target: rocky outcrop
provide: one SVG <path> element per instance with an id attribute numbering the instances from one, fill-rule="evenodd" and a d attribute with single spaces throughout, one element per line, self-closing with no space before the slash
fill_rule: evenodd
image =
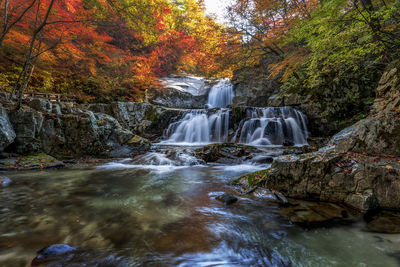
<path id="1" fill-rule="evenodd" d="M 175 108 L 198 109 L 203 108 L 207 102 L 208 94 L 210 88 L 215 81 L 213 81 L 199 77 L 173 75 L 171 76 L 160 79 L 160 83 L 162 87 L 156 88 L 151 88 L 146 91 L 146 102 L 152 104 L 170 108 Z"/>
<path id="2" fill-rule="evenodd" d="M 271 169 L 244 176 L 235 181 L 235 184 L 249 188 L 257 186 L 278 190 L 288 197 L 304 199 L 311 199 L 336 202 L 341 202 L 364 212 L 380 208 L 385 209 L 400 209 L 400 197 L 397 192 L 400 190 L 400 163 L 396 159 L 390 158 L 378 160 L 374 157 L 351 154 L 325 153 L 310 153 L 310 154 L 282 156 L 276 159 L 273 163 Z"/>
<path id="3" fill-rule="evenodd" d="M 336 152 L 346 152 L 350 151 L 360 153 L 367 153 L 371 155 L 393 155 L 400 156 L 400 118 L 393 117 L 391 118 L 376 118 L 372 117 L 359 121 L 354 125 L 345 129 L 333 137 L 326 149 L 334 148 Z"/>
<path id="4" fill-rule="evenodd" d="M 164 130 L 168 128 L 169 124 L 177 120 L 184 112 L 184 110 L 173 109 L 169 109 L 152 105 L 146 103 L 126 102 L 116 102 L 109 104 L 93 104 L 88 106 L 88 109 L 94 112 L 98 112 L 107 114 L 115 118 L 124 128 L 128 129 L 137 135 L 139 135 L 151 140 L 155 140 L 163 135 Z"/>
<path id="5" fill-rule="evenodd" d="M 399 117 L 400 113 L 400 59 L 390 64 L 386 71 L 383 75 L 379 82 L 376 92 L 376 98 L 374 103 L 373 108 L 371 113 L 376 117 L 392 117 L 394 116 Z"/>
<path id="6" fill-rule="evenodd" d="M 146 100 L 151 104 L 152 104 L 170 108 L 185 108 L 189 109 L 191 108 L 196 109 L 204 108 L 207 101 L 207 94 L 194 96 L 191 93 L 180 90 L 173 88 L 167 88 L 169 89 L 161 88 L 151 89 L 147 90 Z"/>
<path id="7" fill-rule="evenodd" d="M 151 143 L 144 138 L 135 135 L 128 127 L 140 132 L 149 129 L 145 126 L 152 126 L 145 119 L 152 115 L 158 120 L 157 108 L 149 105 L 134 103 L 116 103 L 109 105 L 98 105 L 105 111 L 116 114 L 122 123 L 108 114 L 87 110 L 85 106 L 63 105 L 55 104 L 42 99 L 31 99 L 19 110 L 9 110 L 2 113 L 2 120 L 0 120 L 0 138 L 3 133 L 3 143 L 9 152 L 26 155 L 43 152 L 56 157 L 78 157 L 83 156 L 106 157 L 124 157 L 141 153 L 150 149 Z"/>
<path id="8" fill-rule="evenodd" d="M 9 115 L 10 121 L 14 129 L 16 136 L 14 143 L 7 150 L 20 154 L 25 154 L 23 155 L 39 152 L 41 148 L 41 142 L 39 138 L 40 133 L 42 128 L 44 118 L 42 113 L 32 109 L 26 108 L 18 110 L 10 110 Z"/>

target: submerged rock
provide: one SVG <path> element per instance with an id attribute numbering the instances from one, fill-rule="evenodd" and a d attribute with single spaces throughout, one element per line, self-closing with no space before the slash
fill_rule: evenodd
<path id="1" fill-rule="evenodd" d="M 231 194 L 231 193 L 227 193 L 216 197 L 215 199 L 220 201 L 224 203 L 226 205 L 230 205 L 238 201 L 238 198 Z"/>
<path id="2" fill-rule="evenodd" d="M 0 177 L 0 184 L 2 187 L 6 187 L 10 185 L 12 181 L 10 178 L 3 176 L 4 177 Z"/>
<path id="3" fill-rule="evenodd" d="M 119 266 L 129 266 L 128 262 L 123 257 L 119 257 L 111 255 L 98 251 L 90 251 L 70 246 L 66 244 L 55 244 L 43 249 L 39 250 L 37 257 L 34 258 L 31 263 L 31 266 Z"/>
<path id="4" fill-rule="evenodd" d="M 372 232 L 387 233 L 400 233 L 400 213 L 398 212 L 386 211 L 382 211 L 380 212 L 369 219 L 367 219 L 367 230 Z"/>
<path id="5" fill-rule="evenodd" d="M 348 224 L 354 222 L 357 218 L 357 213 L 342 206 L 337 204 L 321 202 L 315 202 L 297 201 L 291 200 L 289 207 L 282 208 L 278 211 L 280 215 L 294 223 L 303 227 L 322 227 L 333 226 L 339 224 Z"/>

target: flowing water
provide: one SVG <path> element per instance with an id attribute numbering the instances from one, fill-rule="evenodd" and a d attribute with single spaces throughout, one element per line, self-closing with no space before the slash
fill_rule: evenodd
<path id="1" fill-rule="evenodd" d="M 279 215 L 279 206 L 266 200 L 243 198 L 231 206 L 225 206 L 214 197 L 230 190 L 228 182 L 244 173 L 267 167 L 248 164 L 235 166 L 213 165 L 203 165 L 190 154 L 178 150 L 173 156 L 154 152 L 132 160 L 128 159 L 99 166 L 90 166 L 60 170 L 34 171 L 4 173 L 14 181 L 9 187 L 0 188 L 0 266 L 29 266 L 39 249 L 57 243 L 64 243 L 81 249 L 80 253 L 62 256 L 47 266 L 389 266 L 398 266 L 400 261 L 400 236 L 364 232 L 363 222 L 347 226 L 306 230 L 294 225 Z"/>
<path id="2" fill-rule="evenodd" d="M 258 146 L 280 146 L 307 145 L 308 134 L 306 117 L 303 113 L 291 107 L 246 108 L 246 118 L 241 121 L 237 129 L 231 129 L 236 133 L 233 138 L 229 138 L 229 131 L 232 124 L 230 120 L 230 110 L 225 108 L 232 104 L 232 100 L 234 96 L 233 86 L 229 80 L 221 80 L 210 89 L 207 106 L 214 109 L 188 110 L 179 121 L 172 123 L 164 133 L 165 139 L 162 144 L 187 145 L 197 145 L 213 143 L 224 143 L 229 141 Z"/>
<path id="3" fill-rule="evenodd" d="M 220 143 L 227 142 L 229 129 L 229 110 L 217 110 L 213 112 L 209 112 L 206 110 L 195 110 L 186 112 L 182 119 L 176 123 L 172 123 L 167 129 L 165 134 L 168 138 L 162 143 L 169 144 L 183 144 L 188 145 L 193 144 L 195 145 L 213 143 Z"/>
<path id="4" fill-rule="evenodd" d="M 306 118 L 302 112 L 290 107 L 269 107 L 267 108 L 251 108 L 247 110 L 247 114 L 248 120 L 246 120 L 242 123 L 240 138 L 239 137 L 240 143 L 249 144 L 257 146 L 266 145 L 307 145 L 308 132 Z M 234 139 L 235 142 L 237 136 Z"/>
<path id="5" fill-rule="evenodd" d="M 232 83 L 228 80 L 220 80 L 216 85 L 212 87 L 209 93 L 207 105 L 211 108 L 224 108 L 228 106 L 228 105 L 232 105 L 232 100 L 235 95 L 234 92 Z"/>

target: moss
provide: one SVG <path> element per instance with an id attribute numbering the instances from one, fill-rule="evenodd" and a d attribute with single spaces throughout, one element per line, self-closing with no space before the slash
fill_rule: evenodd
<path id="1" fill-rule="evenodd" d="M 21 161 L 32 163 L 46 163 L 55 162 L 56 160 L 56 159 L 44 153 L 37 153 L 39 154 L 35 154 L 23 157 L 22 159 L 21 157 Z"/>
<path id="2" fill-rule="evenodd" d="M 158 116 L 157 112 L 155 108 L 151 108 L 149 112 L 146 114 L 147 119 L 153 122 L 157 121 L 159 116 Z"/>
<path id="3" fill-rule="evenodd" d="M 236 179 L 233 182 L 232 180 L 232 185 L 242 185 L 250 187 L 254 187 L 254 186 L 262 184 L 266 182 L 268 178 L 270 171 L 270 169 L 265 169 L 267 170 L 263 170 L 248 174 Z"/>
<path id="4" fill-rule="evenodd" d="M 136 135 L 130 139 L 127 143 L 128 144 L 134 144 L 140 142 L 145 141 L 145 139 L 137 135 Z"/>

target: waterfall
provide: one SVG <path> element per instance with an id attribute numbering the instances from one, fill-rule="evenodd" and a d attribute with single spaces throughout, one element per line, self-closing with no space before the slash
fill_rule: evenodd
<path id="1" fill-rule="evenodd" d="M 289 146 L 296 145 L 307 145 L 308 134 L 306 117 L 303 113 L 291 107 L 246 108 L 246 119 L 242 120 L 237 129 L 232 129 L 235 131 L 234 137 L 228 140 L 230 121 L 230 111 L 226 107 L 232 104 L 232 100 L 234 96 L 233 86 L 229 80 L 225 79 L 220 81 L 212 87 L 209 93 L 207 106 L 213 109 L 193 110 L 187 111 L 179 121 L 171 124 L 164 132 L 164 144 L 198 144 L 235 142 L 258 146 L 279 145 Z"/>
<path id="2" fill-rule="evenodd" d="M 252 108 L 247 110 L 247 120 L 241 122 L 242 128 L 238 130 L 237 136 L 240 130 L 239 142 L 242 143 L 254 145 L 307 145 L 307 141 L 308 135 L 306 117 L 302 112 L 290 107 L 284 107 L 274 108 L 268 107 L 270 108 Z M 235 142 L 237 137 L 236 135 L 234 140 Z"/>
<path id="3" fill-rule="evenodd" d="M 219 143 L 227 142 L 228 138 L 229 124 L 229 110 L 222 109 L 220 110 L 212 110 L 208 111 L 204 110 L 194 110 L 186 112 L 181 120 L 171 124 L 165 132 L 164 136 L 168 139 L 161 143 L 170 144 L 179 143 L 196 144 L 200 144 L 216 142 Z"/>
<path id="4" fill-rule="evenodd" d="M 234 96 L 233 86 L 231 82 L 229 80 L 225 79 L 220 81 L 210 89 L 207 105 L 211 108 L 217 108 L 215 107 L 224 108 L 228 106 L 228 105 L 232 105 L 232 100 Z"/>

